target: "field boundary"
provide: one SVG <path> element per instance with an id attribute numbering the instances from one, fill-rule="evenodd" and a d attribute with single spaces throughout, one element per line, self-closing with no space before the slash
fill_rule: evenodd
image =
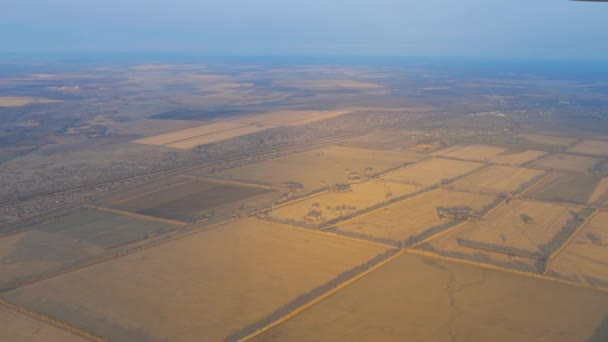
<path id="1" fill-rule="evenodd" d="M 48 324 L 57 328 L 61 330 L 83 338 L 93 342 L 108 342 L 107 340 L 81 329 L 74 326 L 68 323 L 64 322 L 43 314 L 33 311 L 24 307 L 13 304 L 1 298 L 0 299 L 0 305 L 34 319 Z"/>
<path id="2" fill-rule="evenodd" d="M 185 226 L 189 224 L 186 222 L 180 221 L 167 219 L 146 215 L 125 211 L 103 207 L 91 205 L 86 203 L 83 207 L 99 211 L 112 213 L 133 218 L 138 219 L 155 222 L 163 223 L 176 226 Z"/>

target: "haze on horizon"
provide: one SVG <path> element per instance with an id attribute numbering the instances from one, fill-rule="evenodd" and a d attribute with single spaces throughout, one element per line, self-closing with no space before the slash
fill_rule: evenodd
<path id="1" fill-rule="evenodd" d="M 576 2 L 564 0 L 510 1 L 463 0 L 457 1 L 430 0 L 426 1 L 404 0 L 352 1 L 320 0 L 296 1 L 267 0 L 253 1 L 241 0 L 215 1 L 179 0 L 170 2 L 157 0 L 131 1 L 24 0 L 5 3 L 0 14 L 0 53 L 155 52 L 217 54 L 321 55 L 459 56 L 589 59 L 608 59 L 608 30 L 604 29 L 608 9 L 607 4 Z"/>

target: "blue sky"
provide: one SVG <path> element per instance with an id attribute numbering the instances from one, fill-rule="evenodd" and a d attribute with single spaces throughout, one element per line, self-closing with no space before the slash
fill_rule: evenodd
<path id="1" fill-rule="evenodd" d="M 345 55 L 442 56 L 482 56 L 591 59 L 608 59 L 608 3 L 583 3 L 564 0 L 284 0 L 13 0 L 5 0 L 0 9 L 0 52 L 157 52 L 210 54 Z"/>

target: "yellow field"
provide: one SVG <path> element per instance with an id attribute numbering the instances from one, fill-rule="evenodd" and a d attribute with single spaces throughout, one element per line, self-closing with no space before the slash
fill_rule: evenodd
<path id="1" fill-rule="evenodd" d="M 481 167 L 483 164 L 473 162 L 436 158 L 435 158 L 430 160 L 426 160 L 409 167 L 394 171 L 386 175 L 384 179 L 391 182 L 414 184 L 424 186 L 431 186 L 460 177 Z"/>
<path id="2" fill-rule="evenodd" d="M 573 216 L 578 212 L 581 217 L 585 215 L 580 210 L 559 205 L 525 200 L 514 200 L 494 211 L 483 220 L 469 223 L 458 230 L 457 237 L 460 241 L 467 241 L 466 246 L 473 248 L 477 245 L 481 251 L 485 249 L 501 251 L 511 251 L 515 255 L 521 255 L 542 258 L 559 246 L 558 242 L 566 239 L 580 221 L 574 221 Z"/>
<path id="3" fill-rule="evenodd" d="M 608 141 L 592 140 L 585 140 L 568 149 L 567 152 L 586 154 L 602 156 L 608 155 Z"/>
<path id="4" fill-rule="evenodd" d="M 543 168 L 574 172 L 581 172 L 585 173 L 595 165 L 601 161 L 601 159 L 590 157 L 559 153 L 554 153 L 533 162 L 532 165 Z"/>
<path id="5" fill-rule="evenodd" d="M 316 189 L 332 186 L 337 183 L 346 183 L 351 177 L 359 177 L 361 181 L 368 179 L 373 174 L 424 158 L 424 155 L 411 152 L 396 152 L 353 148 L 338 146 L 330 146 L 261 162 L 216 173 L 212 176 L 220 178 L 247 181 L 266 184 L 279 188 L 282 182 L 294 181 L 303 184 L 302 194 Z"/>
<path id="6" fill-rule="evenodd" d="M 16 107 L 34 103 L 45 103 L 62 102 L 57 100 L 52 100 L 43 98 L 25 97 L 0 97 L 0 107 Z"/>
<path id="7" fill-rule="evenodd" d="M 142 144 L 157 145 L 161 146 L 185 140 L 226 131 L 242 127 L 248 126 L 247 124 L 228 122 L 218 122 L 214 123 L 164 134 L 154 136 L 136 140 L 134 142 Z"/>
<path id="8" fill-rule="evenodd" d="M 15 342 L 66 342 L 89 341 L 66 331 L 18 312 L 11 310 L 0 305 L 0 341 Z"/>
<path id="9" fill-rule="evenodd" d="M 232 223 L 147 249 L 12 291 L 1 295 L 7 301 L 53 317 L 112 341 L 157 340 L 186 341 L 220 341 L 235 331 L 264 318 L 299 296 L 335 278 L 343 272 L 368 261 L 387 250 L 378 246 L 306 231 L 275 226 L 252 220 Z"/>
<path id="10" fill-rule="evenodd" d="M 237 137 L 252 133 L 266 130 L 271 128 L 267 126 L 249 125 L 250 126 L 239 127 L 231 129 L 225 131 L 217 132 L 201 136 L 195 137 L 188 139 L 182 140 L 167 144 L 165 146 L 184 149 L 192 148 L 201 145 L 212 143 Z"/>
<path id="11" fill-rule="evenodd" d="M 608 296 L 603 293 L 549 281 L 414 255 L 406 253 L 388 264 L 279 325 L 254 338 L 253 342 L 315 341 L 390 342 L 465 341 L 490 341 L 494 342 L 537 341 L 565 342 L 580 341 L 604 341 L 606 318 L 608 314 Z"/>
<path id="12" fill-rule="evenodd" d="M 331 118 L 350 113 L 352 112 L 345 110 L 323 111 L 311 111 L 302 110 L 298 111 L 279 111 L 258 115 L 242 117 L 237 118 L 230 121 L 251 124 L 257 124 L 281 126 L 295 126 L 302 125 Z"/>
<path id="13" fill-rule="evenodd" d="M 437 207 L 469 206 L 476 211 L 481 211 L 487 206 L 496 201 L 496 197 L 443 190 L 439 190 L 432 191 L 401 202 L 363 218 L 338 226 L 339 231 L 399 241 L 407 241 L 414 242 L 419 237 L 431 229 L 436 227 L 440 232 L 443 225 L 446 228 L 457 221 L 439 217 L 437 213 Z"/>
<path id="14" fill-rule="evenodd" d="M 517 136 L 518 138 L 522 138 L 527 141 L 534 143 L 542 144 L 559 146 L 564 147 L 568 146 L 576 141 L 576 139 L 570 138 L 551 136 L 546 135 L 530 134 L 522 134 Z"/>
<path id="15" fill-rule="evenodd" d="M 453 151 L 443 154 L 443 156 L 448 157 L 466 160 L 481 161 L 499 164 L 513 165 L 517 166 L 536 159 L 545 154 L 545 152 L 536 150 L 514 151 L 510 151 L 509 148 L 486 145 L 469 145 Z"/>
<path id="16" fill-rule="evenodd" d="M 580 232 L 560 253 L 551 263 L 550 274 L 583 283 L 607 287 L 608 285 L 608 232 L 606 228 L 608 225 L 608 212 L 600 212 L 589 220 Z"/>
<path id="17" fill-rule="evenodd" d="M 536 178 L 544 174 L 544 171 L 517 167 L 493 165 L 478 172 L 454 184 L 453 187 L 458 190 L 476 192 L 495 195 L 515 193 L 524 190 L 520 188 Z"/>
<path id="18" fill-rule="evenodd" d="M 597 186 L 591 195 L 589 199 L 589 203 L 598 204 L 596 205 L 601 205 L 605 204 L 602 200 L 608 192 L 608 177 L 604 177 Z"/>
<path id="19" fill-rule="evenodd" d="M 352 185 L 352 192 L 341 193 L 333 192 L 324 193 L 324 194 L 275 209 L 270 213 L 270 218 L 282 222 L 307 225 L 316 225 L 340 218 L 371 207 L 378 204 L 389 201 L 394 198 L 417 192 L 423 189 L 422 187 L 415 185 L 387 182 L 380 180 L 371 180 L 364 183 Z M 315 220 L 307 218 L 308 214 L 312 210 L 317 210 L 321 212 L 321 216 Z M 345 206 L 343 210 L 335 208 Z"/>

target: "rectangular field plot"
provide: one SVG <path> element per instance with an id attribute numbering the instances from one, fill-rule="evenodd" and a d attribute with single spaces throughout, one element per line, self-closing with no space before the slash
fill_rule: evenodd
<path id="1" fill-rule="evenodd" d="M 274 342 L 295 341 L 304 342 L 323 341 L 382 342 L 473 341 L 509 342 L 516 341 L 544 341 L 561 342 L 606 340 L 606 317 L 608 313 L 608 296 L 600 292 L 535 278 L 408 254 L 404 254 L 387 264 L 279 325 L 253 338 L 251 342 Z"/>
<path id="2" fill-rule="evenodd" d="M 522 134 L 517 136 L 518 139 L 521 139 L 521 142 L 526 143 L 544 145 L 559 147 L 565 147 L 569 146 L 575 142 L 576 142 L 576 139 L 571 138 L 551 136 L 547 135 L 529 134 Z"/>
<path id="3" fill-rule="evenodd" d="M 233 332 L 261 320 L 271 319 L 286 312 L 282 307 L 288 304 L 295 307 L 325 286 L 330 290 L 334 281 L 338 281 L 342 273 L 384 257 L 388 250 L 373 245 L 296 229 L 285 229 L 255 220 L 245 220 L 232 223 L 149 248 L 8 292 L 1 295 L 7 301 L 56 318 L 111 341 L 221 341 Z"/>
<path id="4" fill-rule="evenodd" d="M 236 128 L 248 126 L 248 124 L 229 122 L 217 122 L 200 126 L 154 136 L 136 140 L 134 142 L 142 144 L 155 145 L 161 146 L 193 138 L 230 130 Z"/>
<path id="5" fill-rule="evenodd" d="M 445 157 L 467 160 L 487 162 L 492 163 L 518 166 L 536 159 L 547 153 L 546 152 L 535 150 L 527 150 L 515 149 L 515 150 L 505 147 L 486 145 L 469 145 L 441 155 Z"/>
<path id="6" fill-rule="evenodd" d="M 550 275 L 595 286 L 608 288 L 608 229 L 608 212 L 600 212 L 591 218 L 577 235 L 560 253 L 551 263 L 550 270 Z"/>
<path id="7" fill-rule="evenodd" d="M 438 158 L 433 158 L 393 172 L 383 177 L 386 181 L 424 186 L 433 186 L 444 183 L 448 183 L 468 174 L 484 166 L 480 163 Z"/>
<path id="8" fill-rule="evenodd" d="M 554 153 L 537 160 L 530 164 L 534 166 L 552 170 L 586 173 L 590 172 L 594 167 L 596 165 L 602 161 L 601 159 L 562 153 Z"/>
<path id="9" fill-rule="evenodd" d="M 348 147 L 384 150 L 400 151 L 405 150 L 409 147 L 415 145 L 417 140 L 411 136 L 411 134 L 407 132 L 402 132 L 396 131 L 389 134 L 385 132 L 365 134 L 365 135 L 357 137 L 351 140 L 343 142 L 343 145 Z M 413 151 L 416 152 L 427 152 L 425 151 Z"/>
<path id="10" fill-rule="evenodd" d="M 118 200 L 110 204 L 110 208 L 161 218 L 189 222 L 204 221 L 222 217 L 229 217 L 237 211 L 255 210 L 272 204 L 273 200 L 278 200 L 279 194 L 273 190 L 257 187 L 248 187 L 191 178 L 191 179 L 162 187 L 157 189 L 143 192 L 139 195 L 128 197 L 122 200 Z"/>
<path id="11" fill-rule="evenodd" d="M 457 230 L 455 238 L 459 245 L 481 252 L 485 251 L 501 253 L 530 258 L 543 259 L 565 242 L 591 212 L 589 209 L 568 208 L 564 206 L 532 201 L 514 200 L 502 206 L 488 215 L 485 219 L 477 222 L 470 222 Z"/>
<path id="12" fill-rule="evenodd" d="M 608 141 L 594 140 L 585 140 L 569 148 L 567 151 L 568 152 L 585 154 L 603 156 L 608 156 Z"/>
<path id="13" fill-rule="evenodd" d="M 0 239 L 0 288 L 14 286 L 26 280 L 75 266 L 83 262 L 104 254 L 108 248 L 113 248 L 137 241 L 175 229 L 174 225 L 158 222 L 146 221 L 118 214 L 90 209 L 84 209 L 73 213 L 31 226 L 29 230 L 7 236 Z"/>
<path id="14" fill-rule="evenodd" d="M 485 168 L 470 176 L 452 185 L 453 189 L 493 195 L 510 194 L 516 194 L 522 191 L 542 178 L 547 173 L 539 170 L 516 167 L 494 165 Z"/>
<path id="15" fill-rule="evenodd" d="M 15 342 L 86 342 L 88 340 L 75 335 L 71 333 L 21 313 L 12 310 L 0 305 L 0 341 Z"/>
<path id="16" fill-rule="evenodd" d="M 438 189 L 408 199 L 364 217 L 338 226 L 335 231 L 346 235 L 392 243 L 402 244 L 407 246 L 413 244 L 462 222 L 467 219 L 466 214 L 481 216 L 492 207 L 498 204 L 502 199 L 492 196 L 464 193 Z M 449 209 L 458 210 L 464 210 L 463 217 L 453 217 L 449 215 Z"/>
<path id="17" fill-rule="evenodd" d="M 546 201 L 555 202 L 561 202 L 579 204 L 602 204 L 608 201 L 608 189 L 605 180 L 602 184 L 602 178 L 598 176 L 592 175 L 575 174 L 555 172 L 525 194 L 525 197 Z"/>
<path id="18" fill-rule="evenodd" d="M 406 196 L 415 194 L 423 190 L 423 187 L 414 185 L 386 182 L 382 180 L 371 180 L 365 183 L 352 185 L 350 192 L 329 192 L 275 209 L 270 212 L 268 219 L 272 221 L 308 227 L 319 227 L 334 223 L 343 218 L 360 214 L 377 206 L 397 200 Z"/>
<path id="19" fill-rule="evenodd" d="M 240 117 L 230 121 L 251 124 L 257 124 L 281 126 L 287 125 L 290 126 L 297 126 L 324 120 L 351 113 L 351 111 L 347 110 L 321 111 L 300 110 L 298 111 L 280 111 L 257 115 Z"/>
<path id="20" fill-rule="evenodd" d="M 287 183 L 298 183 L 302 194 L 339 183 L 358 182 L 367 180 L 374 175 L 396 167 L 422 159 L 424 155 L 411 152 L 399 152 L 352 148 L 337 146 L 332 146 L 278 158 L 220 172 L 212 175 L 214 177 L 269 185 L 279 189 Z"/>

